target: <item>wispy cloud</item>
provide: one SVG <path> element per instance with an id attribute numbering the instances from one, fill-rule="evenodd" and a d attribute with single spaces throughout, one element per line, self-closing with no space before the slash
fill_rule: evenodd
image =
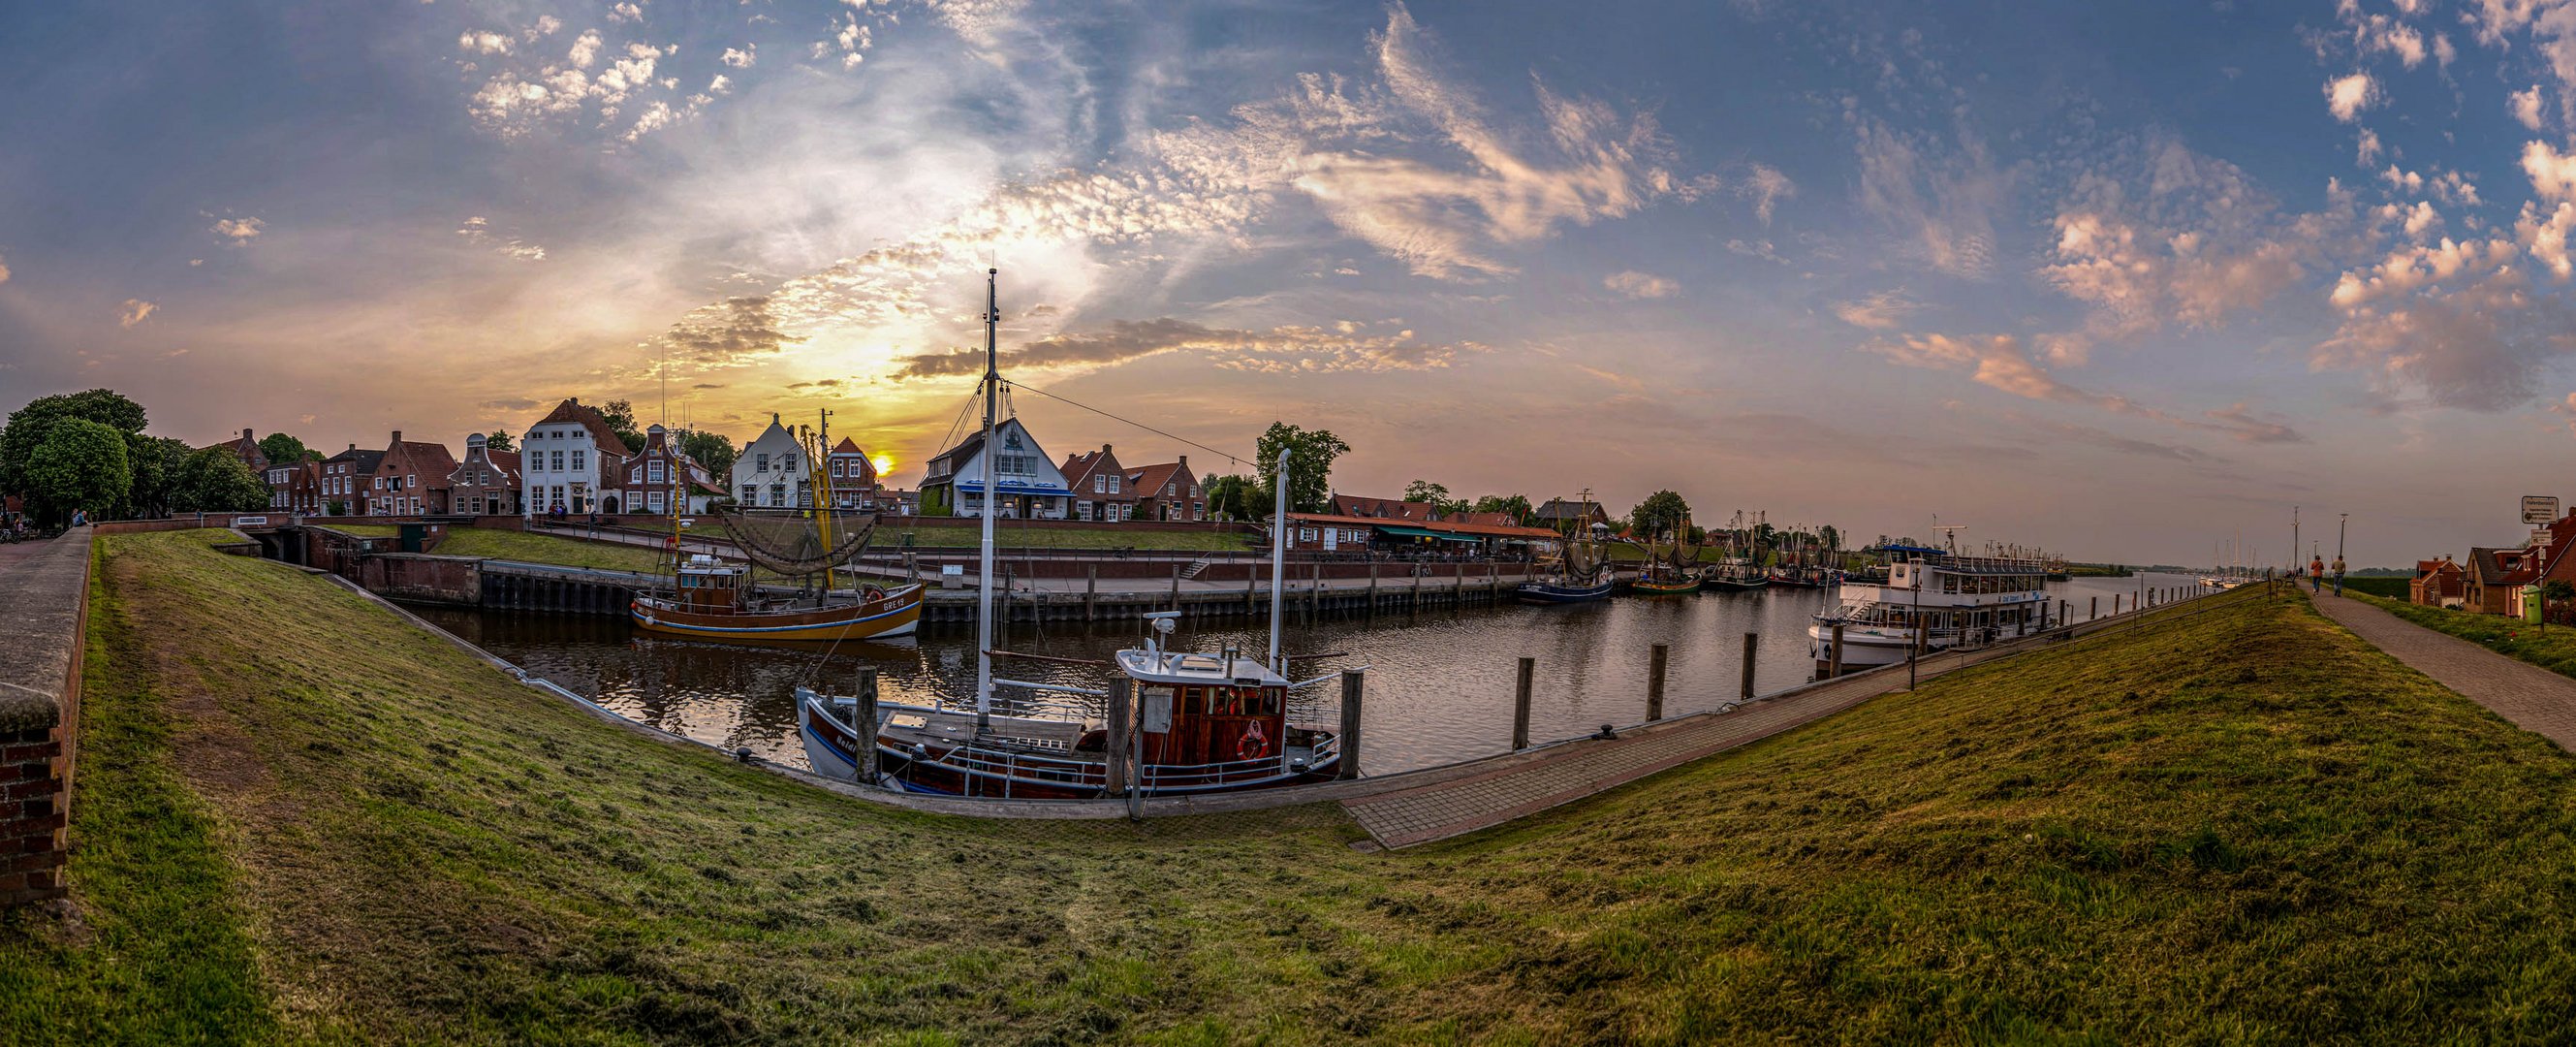
<path id="1" fill-rule="evenodd" d="M 2019 397 L 2069 404 L 2190 429 L 2220 433 L 2248 443 L 2300 442 L 2306 439 L 2290 426 L 2256 417 L 2244 403 L 2190 417 L 2146 406 L 2121 395 L 2088 391 L 2063 382 L 2033 358 L 2023 339 L 2008 335 L 1953 336 L 1940 334 L 1923 334 L 1873 341 L 1867 348 L 1905 365 L 1946 370 L 1966 370 L 1979 383 Z"/>
<path id="2" fill-rule="evenodd" d="M 1679 291 L 1679 285 L 1671 279 L 1641 272 L 1630 270 L 1611 274 L 1603 280 L 1605 288 L 1624 298 L 1635 300 L 1671 297 Z"/>
<path id="3" fill-rule="evenodd" d="M 120 305 L 119 318 L 120 326 L 129 329 L 145 321 L 159 308 L 155 303 L 138 299 L 128 298 Z"/>
<path id="4" fill-rule="evenodd" d="M 1448 367 L 1461 352 L 1482 351 L 1475 343 L 1437 344 L 1421 341 L 1410 329 L 1379 337 L 1291 325 L 1262 331 L 1215 328 L 1185 320 L 1167 317 L 1143 321 L 1116 321 L 1097 331 L 1057 334 L 1030 342 L 1004 356 L 1005 365 L 1014 370 L 1089 370 L 1170 353 L 1193 352 L 1210 356 L 1219 367 L 1270 373 L 1407 370 Z M 979 349 L 911 356 L 904 360 L 898 378 L 933 377 L 981 373 L 985 358 Z"/>
<path id="5" fill-rule="evenodd" d="M 255 217 L 218 219 L 211 227 L 211 231 L 237 245 L 245 243 L 262 235 L 264 221 Z"/>

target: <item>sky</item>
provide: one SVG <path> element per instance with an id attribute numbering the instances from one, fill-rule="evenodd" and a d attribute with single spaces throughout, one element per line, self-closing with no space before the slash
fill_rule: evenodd
<path id="1" fill-rule="evenodd" d="M 2222 542 L 2286 560 L 2293 505 L 2314 537 L 2349 512 L 2353 561 L 2380 565 L 2517 540 L 2519 495 L 2576 495 L 2559 470 L 2575 448 L 2576 0 L 2156 3 L 1024 3 L 1004 0 L 250 3 L 105 3 L 8 5 L 0 24 L 0 405 L 103 384 L 144 402 L 156 432 L 207 443 L 246 426 L 328 448 L 524 428 L 561 397 L 633 400 L 640 416 L 749 436 L 823 411 L 909 483 L 968 418 L 979 369 L 985 268 L 999 268 L 1002 362 L 1016 411 L 1056 458 L 1109 443 L 1132 465 L 1188 454 L 1196 472 L 1234 472 L 1271 420 L 1334 431 L 1354 447 L 1333 474 L 1339 491 L 1392 497 L 1420 478 L 1462 494 L 1595 495 L 1617 511 L 1670 487 L 1711 524 L 1742 510 L 1873 538 L 1963 523 L 1963 541 L 2038 544 L 2081 558 L 2208 564 Z"/>

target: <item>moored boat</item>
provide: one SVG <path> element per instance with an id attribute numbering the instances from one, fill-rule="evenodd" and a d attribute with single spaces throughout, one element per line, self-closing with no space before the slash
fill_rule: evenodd
<path id="1" fill-rule="evenodd" d="M 758 596 L 747 566 L 720 562 L 699 554 L 676 571 L 677 588 L 665 593 L 637 594 L 629 608 L 636 627 L 650 632 L 703 639 L 835 641 L 890 638 L 913 634 L 921 617 L 924 590 L 917 584 L 886 588 L 864 585 L 852 597 L 824 596 L 808 599 Z"/>
<path id="2" fill-rule="evenodd" d="M 1943 549 L 1892 546 L 1890 551 L 1908 557 L 1892 564 L 1886 583 L 1843 582 L 1841 606 L 1815 617 L 1810 626 L 1811 652 L 1821 672 L 1836 664 L 1846 671 L 1902 662 L 1917 649 L 1926 652 L 2012 640 L 2050 627 L 2045 561 L 2023 557 L 1962 557 Z M 1843 650 L 1834 652 L 1837 627 Z"/>

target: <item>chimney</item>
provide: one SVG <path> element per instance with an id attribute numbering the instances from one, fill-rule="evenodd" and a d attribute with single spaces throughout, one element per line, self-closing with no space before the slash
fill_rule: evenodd
<path id="1" fill-rule="evenodd" d="M 402 436 L 401 431 L 396 430 L 391 433 L 389 445 L 389 449 L 398 447 L 402 440 Z"/>
<path id="2" fill-rule="evenodd" d="M 253 441 L 253 430 L 247 427 L 242 432 L 244 441 Z"/>
<path id="3" fill-rule="evenodd" d="M 354 452 L 356 449 L 354 442 L 350 442 L 347 449 L 350 452 Z"/>
<path id="4" fill-rule="evenodd" d="M 1102 446 L 1102 454 L 1104 458 L 1112 457 L 1112 445 L 1105 443 Z"/>

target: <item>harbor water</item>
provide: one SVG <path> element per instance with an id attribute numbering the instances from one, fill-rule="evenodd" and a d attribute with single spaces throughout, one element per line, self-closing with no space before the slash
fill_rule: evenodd
<path id="1" fill-rule="evenodd" d="M 1328 615 L 1310 623 L 1293 614 L 1282 630 L 1292 680 L 1366 668 L 1363 772 L 1380 775 L 1497 754 L 1510 747 L 1518 658 L 1535 657 L 1531 739 L 1540 742 L 1589 734 L 1605 724 L 1627 726 L 1645 719 L 1651 647 L 1668 645 L 1665 716 L 1709 710 L 1740 696 L 1744 634 L 1756 633 L 1756 691 L 1767 695 L 1815 677 L 1805 630 L 1812 616 L 1832 606 L 1832 590 L 1776 587 L 1759 592 L 1620 598 L 1579 605 L 1476 608 L 1374 616 Z M 850 694 L 862 667 L 875 667 L 887 701 L 973 707 L 976 672 L 972 626 L 925 627 L 920 636 L 884 642 L 756 647 L 677 640 L 640 633 L 622 618 L 417 607 L 434 624 L 631 719 L 802 768 L 793 691 L 799 686 Z M 1141 619 L 1117 622 L 1014 624 L 996 639 L 1002 650 L 1070 659 L 1105 659 L 1145 635 Z M 2048 587 L 2081 621 L 2094 597 L 2108 616 L 2114 594 L 2133 599 L 2142 587 L 2189 588 L 2192 578 L 2144 574 L 2134 578 L 2080 578 Z M 1230 644 L 1258 657 L 1269 644 L 1266 618 L 1219 623 L 1184 622 L 1169 642 L 1173 649 L 1215 651 Z M 996 659 L 996 676 L 1099 689 L 1109 680 L 1109 668 L 1024 659 Z M 1332 723 L 1339 687 L 1330 681 L 1302 691 L 1303 705 Z"/>

